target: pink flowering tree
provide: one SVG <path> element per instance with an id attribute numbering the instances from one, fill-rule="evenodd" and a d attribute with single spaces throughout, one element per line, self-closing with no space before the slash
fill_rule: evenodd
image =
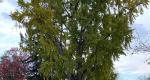
<path id="1" fill-rule="evenodd" d="M 11 48 L 10 50 L 6 51 L 4 55 L 1 57 L 0 70 L 0 78 L 1 78 L 0 80 L 24 80 L 26 77 L 27 68 L 27 64 L 24 63 L 24 59 L 25 61 L 28 57 L 28 54 L 17 48 Z"/>

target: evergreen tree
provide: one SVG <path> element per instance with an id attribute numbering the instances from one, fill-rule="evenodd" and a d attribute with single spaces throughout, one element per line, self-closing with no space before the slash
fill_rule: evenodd
<path id="1" fill-rule="evenodd" d="M 27 2 L 23 0 L 18 0 L 18 4 L 21 8 L 21 10 L 16 11 L 11 14 L 12 19 L 17 21 L 21 27 L 26 28 L 26 35 L 24 36 L 21 35 L 21 47 L 29 52 L 30 52 L 31 58 L 29 62 L 34 62 L 35 64 L 33 68 L 33 77 L 39 77 L 38 80 L 59 80 L 63 79 L 74 80 L 115 80 L 117 75 L 115 74 L 113 66 L 113 61 L 119 58 L 119 54 L 120 55 L 124 54 L 123 50 L 127 48 L 131 40 L 132 36 L 132 31 L 129 25 L 133 23 L 134 19 L 138 14 L 143 12 L 143 7 L 147 7 L 148 0 L 31 0 Z M 34 80 L 31 77 L 30 80 Z"/>

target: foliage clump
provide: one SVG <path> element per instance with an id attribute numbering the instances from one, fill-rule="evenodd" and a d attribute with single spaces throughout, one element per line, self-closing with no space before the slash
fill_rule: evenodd
<path id="1" fill-rule="evenodd" d="M 26 32 L 25 36 L 21 35 L 21 42 L 20 44 L 23 49 L 29 52 L 31 56 L 31 61 L 28 62 L 34 62 L 35 64 L 32 71 L 34 73 L 36 73 L 31 79 L 36 77 L 39 80 L 45 79 L 48 80 L 59 80 L 63 79 L 74 80 L 116 80 L 116 75 L 114 71 L 113 64 L 113 60 L 119 59 L 119 55 L 124 54 L 123 50 L 127 48 L 131 40 L 132 36 L 132 31 L 128 24 L 132 24 L 134 19 L 138 14 L 143 12 L 143 7 L 147 7 L 148 0 L 32 0 L 28 1 L 22 0 L 18 0 L 18 5 L 20 6 L 21 10 L 16 11 L 11 14 L 12 19 L 17 21 L 21 27 L 25 28 Z"/>

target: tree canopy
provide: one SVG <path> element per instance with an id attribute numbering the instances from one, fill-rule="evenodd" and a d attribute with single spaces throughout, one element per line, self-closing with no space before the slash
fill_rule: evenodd
<path id="1" fill-rule="evenodd" d="M 33 68 L 32 72 L 35 73 L 33 77 L 39 80 L 59 80 L 63 79 L 74 80 L 115 80 L 117 75 L 114 71 L 113 65 L 113 61 L 119 58 L 119 56 L 125 53 L 122 51 L 128 47 L 132 37 L 132 30 L 129 26 L 129 24 L 132 24 L 135 18 L 138 14 L 143 12 L 143 7 L 147 7 L 148 0 L 32 0 L 28 1 L 22 0 L 18 0 L 18 4 L 21 10 L 17 10 L 11 14 L 12 19 L 18 21 L 19 27 L 23 27 L 26 31 L 26 35 L 21 35 L 21 42 L 20 44 L 22 48 L 30 53 L 31 57 L 30 62 L 34 62 L 35 64 Z"/>
<path id="2" fill-rule="evenodd" d="M 26 79 L 27 75 L 26 77 L 27 69 L 27 64 L 23 63 L 24 59 L 25 61 L 28 56 L 27 54 L 22 52 L 20 49 L 16 48 L 11 48 L 11 49 L 6 51 L 4 55 L 1 57 L 0 70 L 0 79 L 3 80 L 22 80 Z"/>

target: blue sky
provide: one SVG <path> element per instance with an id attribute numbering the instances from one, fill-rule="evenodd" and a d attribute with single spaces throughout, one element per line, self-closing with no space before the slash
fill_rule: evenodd
<path id="1" fill-rule="evenodd" d="M 19 39 L 20 41 L 19 33 L 25 31 L 22 29 L 18 29 L 16 26 L 14 20 L 13 22 L 9 16 L 10 13 L 14 11 L 17 7 L 16 2 L 18 0 L 3 0 L 2 4 L 1 2 L 0 5 L 0 28 L 1 26 L 0 33 L 0 55 L 2 55 L 4 51 L 11 48 L 12 47 L 18 47 L 19 45 Z M 150 55 L 148 54 L 144 54 L 145 53 L 141 54 L 135 54 L 133 55 L 129 54 L 126 56 L 121 55 L 119 61 L 116 61 L 114 66 L 116 70 L 117 73 L 119 73 L 119 77 L 118 80 L 142 80 L 144 76 L 146 76 L 150 74 L 150 65 L 146 64 L 148 63 L 143 63 L 146 61 L 144 60 L 150 57 Z M 135 29 L 134 34 L 139 33 L 137 34 L 141 34 L 142 32 L 141 39 L 142 38 L 146 38 L 147 33 L 150 32 L 150 21 L 149 23 L 150 15 L 150 9 L 144 9 L 144 14 L 139 16 L 135 21 L 132 28 Z M 127 53 L 131 53 L 131 51 L 126 51 Z M 144 34 L 144 37 L 142 37 L 143 36 Z"/>
<path id="2" fill-rule="evenodd" d="M 0 6 L 0 28 L 1 26 L 0 33 L 0 49 L 1 55 L 3 51 L 12 47 L 17 47 L 18 45 L 19 40 L 19 36 L 18 32 L 19 33 L 16 27 L 15 26 L 15 22 L 13 22 L 9 16 L 10 12 L 15 10 L 16 6 L 12 4 L 16 3 L 15 2 L 15 0 L 14 1 L 12 0 L 3 0 L 2 4 L 1 2 L 0 4 L 1 8 Z M 12 2 L 9 2 L 10 1 Z"/>
<path id="3" fill-rule="evenodd" d="M 0 33 L 0 52 L 2 55 L 4 51 L 11 48 L 12 47 L 18 47 L 19 41 L 20 40 L 19 37 L 20 32 L 24 32 L 24 30 L 22 29 L 18 29 L 16 26 L 16 22 L 11 20 L 10 16 L 8 15 L 15 10 L 16 8 L 17 10 L 17 6 L 16 3 L 17 5 L 17 0 L 3 0 L 0 4 L 0 28 L 1 26 Z"/>
<path id="4" fill-rule="evenodd" d="M 119 79 L 117 80 L 145 80 L 144 78 L 150 75 L 150 65 L 149 65 L 144 61 L 149 58 L 150 58 L 150 54 L 148 53 L 143 53 L 133 54 L 129 54 L 133 51 L 131 50 L 125 52 L 128 53 L 127 56 L 121 55 L 119 61 L 116 61 L 114 66 L 115 66 L 117 72 L 119 72 Z M 147 39 L 150 43 L 149 39 L 150 41 L 150 21 L 149 23 L 150 15 L 150 6 L 148 6 L 148 9 L 144 9 L 144 14 L 137 17 L 133 25 L 132 26 L 133 30 L 134 29 L 133 35 L 134 33 L 135 38 L 131 44 L 132 45 L 138 44 L 136 42 L 136 37 L 137 37 L 142 41 L 146 41 Z"/>

